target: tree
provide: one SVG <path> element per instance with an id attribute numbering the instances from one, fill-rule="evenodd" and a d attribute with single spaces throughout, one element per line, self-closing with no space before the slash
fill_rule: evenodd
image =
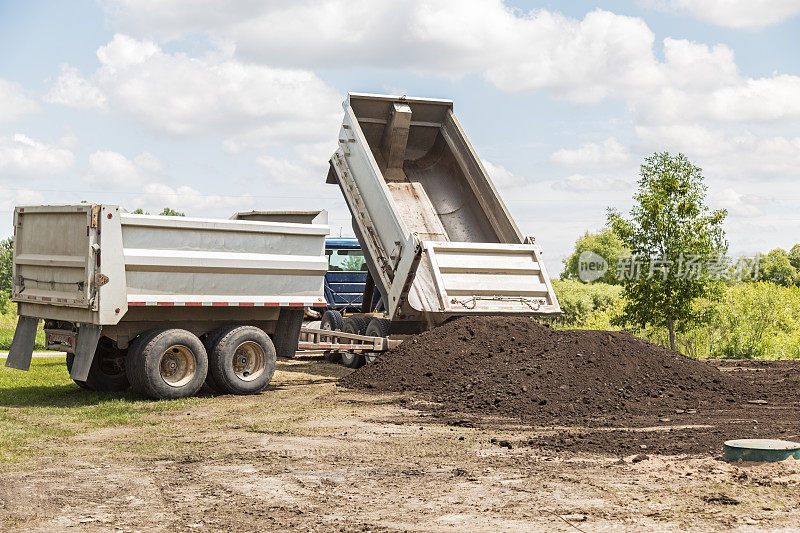
<path id="1" fill-rule="evenodd" d="M 795 244 L 791 249 L 788 254 L 791 265 L 800 273 L 800 244 Z"/>
<path id="2" fill-rule="evenodd" d="M 778 248 L 771 251 L 766 256 L 761 256 L 759 260 L 758 279 L 784 286 L 791 286 L 797 283 L 798 279 L 798 272 L 796 268 L 792 263 L 792 256 L 783 249 Z"/>
<path id="3" fill-rule="evenodd" d="M 724 271 L 719 263 L 728 249 L 722 224 L 727 214 L 726 210 L 710 211 L 705 204 L 706 190 L 700 168 L 694 165 L 682 154 L 675 156 L 663 151 L 646 158 L 641 167 L 639 185 L 629 219 L 625 219 L 615 210 L 609 209 L 608 218 L 609 225 L 632 251 L 631 268 L 622 281 L 625 300 L 624 312 L 616 322 L 620 325 L 632 324 L 642 327 L 654 326 L 668 328 L 670 348 L 675 350 L 675 331 L 685 331 L 686 327 L 700 318 L 693 308 L 693 302 L 700 298 L 717 299 L 721 293 L 722 281 L 715 273 Z"/>
<path id="4" fill-rule="evenodd" d="M 138 208 L 133 211 L 132 210 L 132 214 L 149 214 L 149 212 L 145 212 L 142 208 Z"/>
<path id="5" fill-rule="evenodd" d="M 12 293 L 12 277 L 13 255 L 13 239 L 10 237 L 0 242 L 0 299 L 3 296 L 10 298 Z"/>
<path id="6" fill-rule="evenodd" d="M 629 255 L 630 251 L 617 234 L 610 227 L 606 227 L 594 234 L 587 232 L 576 241 L 574 252 L 568 257 L 564 259 L 564 270 L 561 275 L 561 279 L 579 280 L 585 282 L 598 281 L 611 284 L 618 284 L 617 273 L 616 269 L 620 259 Z M 581 263 L 581 256 L 586 257 L 586 252 L 590 252 L 605 260 L 607 269 L 604 274 L 597 277 L 591 276 L 587 277 Z"/>
<path id="7" fill-rule="evenodd" d="M 168 207 L 165 207 L 159 215 L 162 216 L 185 216 L 185 213 L 179 212 Z"/>

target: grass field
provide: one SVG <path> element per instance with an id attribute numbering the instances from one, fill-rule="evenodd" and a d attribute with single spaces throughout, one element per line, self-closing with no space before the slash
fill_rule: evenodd
<path id="1" fill-rule="evenodd" d="M 212 400 L 210 396 L 167 401 L 150 401 L 135 397 L 131 392 L 121 393 L 100 393 L 81 389 L 69 378 L 63 356 L 34 358 L 29 372 L 0 368 L 0 463 L 14 463 L 39 454 L 57 443 L 65 444 L 74 436 L 91 429 L 121 426 L 134 428 L 158 423 L 144 418 L 150 414 L 184 408 Z M 6 363 L 3 357 L 0 364 Z"/>
<path id="2" fill-rule="evenodd" d="M 13 337 L 17 321 L 17 316 L 13 306 L 6 314 L 0 313 L 0 350 L 7 351 L 10 347 Z M 43 328 L 43 323 L 41 320 L 37 332 L 34 350 L 44 350 L 44 344 L 45 342 Z"/>

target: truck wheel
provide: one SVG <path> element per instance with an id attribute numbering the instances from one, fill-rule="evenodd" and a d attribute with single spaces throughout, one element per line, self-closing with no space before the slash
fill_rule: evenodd
<path id="1" fill-rule="evenodd" d="M 344 320 L 341 313 L 335 310 L 326 310 L 322 317 L 319 329 L 337 331 L 342 331 L 344 324 Z"/>
<path id="2" fill-rule="evenodd" d="M 210 356 L 217 341 L 224 333 L 230 330 L 230 326 L 221 326 L 204 335 L 201 339 L 205 348 L 210 361 Z M 212 373 L 209 369 L 206 376 L 205 383 L 214 393 L 220 394 L 222 392 L 214 380 Z"/>
<path id="3" fill-rule="evenodd" d="M 194 394 L 203 386 L 208 370 L 208 360 L 206 351 L 200 339 L 189 331 L 177 329 L 156 330 L 143 334 L 129 350 L 126 366 L 127 375 L 133 389 L 138 393 L 155 399 L 172 399 L 188 397 Z"/>
<path id="4" fill-rule="evenodd" d="M 388 337 L 390 328 L 390 320 L 383 318 L 372 318 L 369 322 L 366 328 L 366 336 L 383 337 Z"/>
<path id="5" fill-rule="evenodd" d="M 126 390 L 130 385 L 126 374 L 125 365 L 126 352 L 115 347 L 108 338 L 102 338 L 98 344 L 86 381 L 72 380 L 83 388 L 103 392 L 120 392 Z M 67 370 L 71 373 L 74 360 L 74 354 L 67 354 L 66 361 Z"/>
<path id="6" fill-rule="evenodd" d="M 327 310 L 323 315 L 321 320 L 319 329 L 335 331 L 342 331 L 344 324 L 343 318 L 340 312 L 335 310 Z M 333 363 L 337 363 L 341 361 L 340 355 L 338 352 L 326 351 L 323 356 L 327 362 Z"/>
<path id="7" fill-rule="evenodd" d="M 364 355 L 359 353 L 349 352 L 343 352 L 341 355 L 341 361 L 343 365 L 349 368 L 359 368 L 364 365 L 366 361 Z"/>
<path id="8" fill-rule="evenodd" d="M 276 361 L 276 357 L 274 345 L 267 334 L 259 328 L 251 326 L 235 326 L 230 328 L 220 336 L 209 354 L 209 372 L 220 392 L 231 394 L 254 394 L 260 392 L 269 382 L 274 374 Z"/>
<path id="9" fill-rule="evenodd" d="M 366 334 L 367 328 L 370 322 L 370 318 L 368 317 L 355 315 L 344 319 L 342 331 L 346 333 L 350 333 L 362 335 Z"/>

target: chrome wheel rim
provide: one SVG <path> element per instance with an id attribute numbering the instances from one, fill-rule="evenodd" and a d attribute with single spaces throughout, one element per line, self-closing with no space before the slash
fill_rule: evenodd
<path id="1" fill-rule="evenodd" d="M 259 343 L 252 341 L 246 341 L 238 346 L 235 351 L 233 357 L 233 370 L 235 375 L 243 381 L 252 381 L 258 378 L 265 371 L 266 363 L 266 357 L 264 349 Z"/>
<path id="2" fill-rule="evenodd" d="M 182 345 L 175 345 L 169 347 L 162 355 L 159 367 L 161 376 L 165 383 L 173 387 L 181 387 L 192 381 L 196 372 L 196 361 L 193 353 L 191 349 Z"/>

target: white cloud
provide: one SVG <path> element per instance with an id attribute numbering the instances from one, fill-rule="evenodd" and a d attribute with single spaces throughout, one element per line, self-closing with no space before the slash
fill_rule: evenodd
<path id="1" fill-rule="evenodd" d="M 21 205 L 37 204 L 44 203 L 45 199 L 42 193 L 34 190 L 26 189 L 12 189 L 0 184 L 0 212 L 4 212 L 13 211 L 16 206 Z"/>
<path id="2" fill-rule="evenodd" d="M 112 112 L 126 115 L 154 131 L 176 136 L 199 136 L 215 134 L 227 139 L 229 149 L 297 141 L 312 142 L 331 137 L 339 121 L 340 96 L 310 71 L 274 68 L 240 62 L 221 53 L 211 53 L 201 57 L 166 53 L 154 42 L 117 34 L 112 41 L 98 49 L 97 55 L 101 65 L 88 83 L 76 85 L 85 88 L 90 85 L 99 89 Z M 70 100 L 65 97 L 62 102 L 78 106 L 83 100 L 77 98 Z M 61 79 L 53 91 L 58 91 Z"/>
<path id="3" fill-rule="evenodd" d="M 674 125 L 653 127 L 636 127 L 636 131 L 643 143 L 644 147 L 654 150 L 665 150 L 684 153 L 694 162 L 703 168 L 705 175 L 717 178 L 758 181 L 780 179 L 789 176 L 795 176 L 800 165 L 800 137 L 790 138 L 781 136 L 771 137 L 762 137 L 748 131 L 730 134 L 721 129 L 711 129 L 698 125 Z"/>
<path id="4" fill-rule="evenodd" d="M 561 149 L 550 155 L 549 162 L 561 166 L 573 168 L 612 168 L 622 166 L 629 162 L 630 156 L 628 149 L 620 144 L 613 136 L 599 144 L 591 142 L 581 143 L 577 149 Z"/>
<path id="5" fill-rule="evenodd" d="M 132 160 L 119 153 L 112 151 L 96 151 L 89 156 L 89 167 L 84 179 L 88 182 L 112 188 L 133 188 L 152 181 L 157 178 L 151 173 L 163 170 L 163 163 L 155 156 L 147 152 L 141 154 Z"/>
<path id="6" fill-rule="evenodd" d="M 800 4 L 795 0 L 662 0 L 658 1 L 650 0 L 648 3 L 657 7 L 662 7 L 684 13 L 714 25 L 740 29 L 757 30 L 773 24 L 779 23 L 800 13 Z"/>
<path id="7" fill-rule="evenodd" d="M 134 162 L 141 168 L 151 172 L 161 172 L 165 170 L 166 166 L 162 159 L 151 153 L 145 151 L 135 157 Z"/>
<path id="8" fill-rule="evenodd" d="M 616 191 L 628 189 L 633 185 L 631 183 L 619 178 L 596 176 L 587 176 L 580 174 L 573 174 L 559 181 L 553 182 L 553 189 L 575 192 L 602 191 Z"/>
<path id="9" fill-rule="evenodd" d="M 62 72 L 55 84 L 44 98 L 44 101 L 66 105 L 80 109 L 96 109 L 103 110 L 107 109 L 107 100 L 104 94 L 95 86 L 89 81 L 80 76 L 77 69 L 66 65 L 62 65 Z"/>
<path id="10" fill-rule="evenodd" d="M 763 199 L 759 197 L 751 195 L 744 195 L 731 188 L 725 188 L 716 195 L 713 199 L 718 206 L 727 210 L 732 215 L 740 217 L 754 217 L 764 214 L 757 204 L 765 203 Z"/>
<path id="11" fill-rule="evenodd" d="M 525 178 L 513 173 L 501 165 L 496 165 L 485 159 L 481 161 L 495 186 L 502 189 L 516 187 L 525 185 L 527 182 Z"/>
<path id="12" fill-rule="evenodd" d="M 315 68 L 394 68 L 451 77 L 478 74 L 505 92 L 548 90 L 557 97 L 585 103 L 610 98 L 624 98 L 643 123 L 689 120 L 744 121 L 794 120 L 800 115 L 799 76 L 780 75 L 755 80 L 740 74 L 731 49 L 724 45 L 709 46 L 681 39 L 664 39 L 664 61 L 659 61 L 654 51 L 655 36 L 642 19 L 594 9 L 579 20 L 543 8 L 526 12 L 508 7 L 499 0 L 433 0 L 423 3 L 410 0 L 381 1 L 301 0 L 294 2 L 244 2 L 221 9 L 215 2 L 188 3 L 177 0 L 109 0 L 105 6 L 118 26 L 138 34 L 174 37 L 202 32 L 242 59 L 276 66 Z M 715 11 L 745 12 L 756 4 L 759 15 L 796 11 L 797 1 L 711 0 L 691 3 Z M 102 54 L 104 64 L 148 63 L 165 54 L 149 42 L 126 43 L 133 51 Z M 126 44 L 118 36 L 115 46 Z"/>
<path id="13" fill-rule="evenodd" d="M 0 137 L 0 177 L 25 178 L 45 178 L 60 174 L 69 169 L 75 163 L 75 156 L 69 149 L 39 141 L 22 134 L 15 134 L 11 136 Z"/>
<path id="14" fill-rule="evenodd" d="M 213 194 L 204 194 L 194 188 L 187 186 L 172 187 L 163 183 L 150 183 L 144 187 L 144 202 L 150 206 L 160 206 L 159 210 L 166 206 L 188 214 L 210 210 L 216 212 L 228 212 L 232 209 L 242 209 L 250 207 L 255 203 L 250 195 L 238 196 L 228 196 Z"/>
<path id="15" fill-rule="evenodd" d="M 0 78 L 0 122 L 9 122 L 14 121 L 39 109 L 38 105 L 32 100 L 25 95 L 20 85 L 8 81 Z"/>

